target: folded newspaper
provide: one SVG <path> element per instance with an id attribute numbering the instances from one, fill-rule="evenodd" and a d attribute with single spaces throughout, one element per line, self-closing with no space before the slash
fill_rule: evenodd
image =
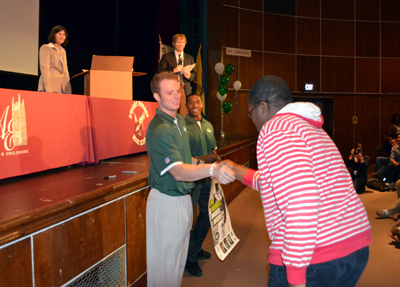
<path id="1" fill-rule="evenodd" d="M 233 231 L 228 210 L 223 191 L 221 185 L 219 185 L 217 181 L 213 180 L 211 186 L 208 209 L 215 251 L 220 260 L 224 260 L 238 243 L 240 239 L 238 239 Z"/>
<path id="2" fill-rule="evenodd" d="M 193 64 L 185 66 L 182 67 L 181 74 L 190 73 L 192 69 L 193 69 L 196 64 L 196 63 Z"/>

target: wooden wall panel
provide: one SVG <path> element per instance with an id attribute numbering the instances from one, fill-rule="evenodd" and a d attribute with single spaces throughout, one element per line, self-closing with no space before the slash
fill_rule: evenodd
<path id="1" fill-rule="evenodd" d="M 240 7 L 245 9 L 256 10 L 254 11 L 259 11 L 263 12 L 263 4 L 264 0 L 259 0 L 245 1 L 241 0 L 243 1 L 240 1 Z"/>
<path id="2" fill-rule="evenodd" d="M 325 1 L 321 0 L 321 18 L 332 19 L 336 19 L 353 20 L 354 18 L 354 0 L 347 0 Z"/>
<path id="3" fill-rule="evenodd" d="M 231 7 L 223 6 L 222 9 L 222 17 L 223 19 L 221 25 L 222 26 L 221 33 L 221 37 L 220 41 L 222 41 L 222 45 L 226 47 L 238 47 L 239 43 L 239 9 Z M 213 33 L 208 33 L 211 34 Z"/>
<path id="4" fill-rule="evenodd" d="M 295 53 L 295 18 L 293 17 L 284 16 L 280 15 L 264 14 L 264 50 L 267 51 L 285 53 Z"/>
<path id="5" fill-rule="evenodd" d="M 384 93 L 400 93 L 400 83 L 399 78 L 398 71 L 400 71 L 400 59 L 382 59 L 381 62 L 381 66 L 382 74 L 381 78 L 382 84 L 382 88 L 381 92 Z"/>
<path id="6" fill-rule="evenodd" d="M 400 97 L 397 95 L 393 96 L 389 96 L 385 95 L 381 97 L 381 110 L 386 112 L 381 114 L 381 121 L 380 119 L 381 125 L 380 129 L 381 131 L 381 135 L 386 132 L 389 132 L 389 126 L 391 123 L 391 119 L 394 114 L 400 114 Z"/>
<path id="7" fill-rule="evenodd" d="M 32 239 L 28 238 L 19 242 L 18 242 L 0 250 L 0 287 L 18 287 L 22 286 L 26 287 L 33 286 L 32 281 L 31 250 L 31 240 Z"/>
<path id="8" fill-rule="evenodd" d="M 208 2 L 208 9 L 207 14 L 208 12 L 207 25 L 209 31 L 207 35 L 208 40 L 207 47 L 206 45 L 207 50 L 213 51 L 221 49 L 222 43 L 221 44 L 222 32 L 223 28 L 222 28 L 224 20 L 226 20 L 227 16 L 226 14 L 230 10 L 226 10 L 222 4 L 222 0 L 217 0 Z M 203 65 L 203 69 L 205 68 Z"/>
<path id="9" fill-rule="evenodd" d="M 354 138 L 354 126 L 352 123 L 352 118 L 354 114 L 354 96 L 334 96 L 334 141 L 338 148 L 341 154 L 344 159 L 348 158 L 350 150 L 353 148 L 355 143 Z"/>
<path id="10" fill-rule="evenodd" d="M 379 74 L 380 67 L 380 63 L 379 59 L 375 58 L 356 58 L 356 91 L 354 92 L 361 93 L 380 93 L 380 72 Z"/>
<path id="11" fill-rule="evenodd" d="M 381 45 L 382 49 L 381 53 L 382 57 L 400 57 L 400 23 L 388 23 L 382 22 L 381 25 Z"/>
<path id="12" fill-rule="evenodd" d="M 212 58 L 217 59 L 218 47 L 225 46 L 252 50 L 253 58 L 238 57 L 234 75 L 230 76 L 231 84 L 237 79 L 243 84 L 240 99 L 235 117 L 238 123 L 237 128 L 229 127 L 228 131 L 244 133 L 254 126 L 251 121 L 243 120 L 247 112 L 247 93 L 256 80 L 263 75 L 274 74 L 286 80 L 294 93 L 301 93 L 305 81 L 314 83 L 314 94 L 320 92 L 334 98 L 335 109 L 341 108 L 337 103 L 346 102 L 344 98 L 349 97 L 350 102 L 361 95 L 360 100 L 369 100 L 369 95 L 377 97 L 389 97 L 383 93 L 400 94 L 400 82 L 397 76 L 400 66 L 400 23 L 398 16 L 400 9 L 400 2 L 396 0 L 340 0 L 336 1 L 306 0 L 296 1 L 296 15 L 290 16 L 271 12 L 257 14 L 264 5 L 263 0 L 238 1 L 234 0 L 215 0 L 232 7 L 220 7 L 213 1 L 209 2 L 212 12 L 209 16 L 209 22 L 217 21 L 227 35 L 218 34 L 218 27 L 214 24 L 209 29 Z M 365 136 L 359 129 L 355 134 L 355 128 L 351 123 L 352 111 L 346 116 L 350 117 L 350 128 L 335 124 L 335 128 L 347 137 L 347 128 L 351 129 L 352 142 L 356 136 Z M 215 117 L 220 125 L 221 116 L 218 102 L 209 101 L 209 111 L 218 113 Z M 258 64 L 259 57 L 257 55 L 261 45 L 264 51 L 261 70 Z M 392 106 L 382 105 L 380 112 L 383 119 Z M 215 79 L 210 79 L 215 86 L 209 86 L 209 92 L 216 93 L 218 85 Z M 258 36 L 260 23 L 264 23 L 263 28 L 263 44 Z M 342 148 L 346 147 L 346 156 L 353 143 L 348 146 L 345 142 Z M 237 42 L 237 31 L 241 33 Z M 227 55 L 222 62 L 227 63 Z M 216 63 L 212 62 L 212 71 Z"/>
<path id="13" fill-rule="evenodd" d="M 350 21 L 344 21 L 322 20 L 321 25 L 321 55 L 347 56 L 354 56 L 354 22 Z"/>
<path id="14" fill-rule="evenodd" d="M 356 0 L 356 20 L 358 20 L 379 21 L 380 15 L 379 16 L 380 8 L 380 0 Z"/>
<path id="15" fill-rule="evenodd" d="M 296 62 L 295 64 L 296 59 L 294 55 L 268 53 L 264 53 L 264 75 L 275 75 L 280 77 L 284 79 L 287 83 L 292 91 L 294 91 L 296 87 L 295 82 L 295 70 Z"/>
<path id="16" fill-rule="evenodd" d="M 379 119 L 380 108 L 380 101 L 379 97 L 375 96 L 356 96 L 355 99 L 355 115 L 358 119 L 358 122 L 355 126 L 355 143 L 362 143 L 363 147 L 364 153 L 370 156 L 371 160 L 376 160 L 376 147 L 378 146 L 379 140 L 381 136 L 379 132 L 379 121 L 370 119 Z"/>
<path id="17" fill-rule="evenodd" d="M 215 133 L 219 134 L 221 130 L 220 128 L 221 124 L 221 115 L 220 102 L 216 96 L 218 89 L 219 83 L 219 79 L 218 74 L 214 71 L 215 64 L 221 61 L 221 49 L 216 50 L 208 50 L 208 66 L 207 64 L 208 70 L 208 91 L 207 95 L 208 95 L 207 99 L 208 103 L 207 106 L 208 110 L 207 115 L 207 120 L 213 124 Z"/>
<path id="18" fill-rule="evenodd" d="M 381 20 L 384 21 L 399 21 L 400 2 L 397 0 L 382 0 L 380 1 L 381 5 Z"/>
<path id="19" fill-rule="evenodd" d="M 222 3 L 225 5 L 233 6 L 238 7 L 239 5 L 239 0 L 222 0 Z"/>
<path id="20" fill-rule="evenodd" d="M 356 22 L 356 57 L 372 57 L 379 58 L 380 54 L 380 24 L 377 22 Z"/>
<path id="21" fill-rule="evenodd" d="M 59 286 L 67 282 L 117 249 L 125 244 L 125 225 L 124 200 L 122 199 L 115 202 L 90 212 L 39 234 L 34 237 L 35 282 L 37 286 Z"/>
<path id="22" fill-rule="evenodd" d="M 248 116 L 248 94 L 250 94 L 246 91 L 241 91 L 239 94 L 239 104 L 240 108 L 239 121 L 239 134 L 251 134 L 258 135 L 258 132 L 254 124 L 250 118 Z"/>
<path id="23" fill-rule="evenodd" d="M 326 57 L 322 57 L 321 68 L 322 66 L 321 79 L 321 92 L 354 92 L 354 58 Z"/>
<path id="24" fill-rule="evenodd" d="M 257 52 L 253 51 L 252 53 L 252 57 L 239 57 L 240 75 L 240 80 L 242 84 L 242 89 L 250 89 L 255 82 L 260 78 L 263 76 L 263 53 L 261 52 Z"/>
<path id="25" fill-rule="evenodd" d="M 252 11 L 244 10 L 240 10 L 240 49 L 248 49 L 262 51 L 263 47 L 263 23 L 262 19 L 263 13 Z"/>
<path id="26" fill-rule="evenodd" d="M 300 17 L 305 17 L 320 18 L 320 0 L 310 0 L 306 1 L 302 0 L 297 0 L 296 3 L 297 15 Z"/>
<path id="27" fill-rule="evenodd" d="M 225 113 L 221 110 L 221 106 L 220 102 L 219 105 L 221 112 L 223 116 L 223 132 L 226 134 L 230 134 L 230 135 L 239 133 L 239 115 L 238 110 L 239 106 L 235 102 L 234 98 L 235 94 L 235 90 L 232 90 L 228 91 L 227 96 L 224 102 L 230 102 L 233 106 L 231 111 L 227 113 Z"/>
<path id="28" fill-rule="evenodd" d="M 127 228 L 126 232 L 127 236 L 127 264 L 128 286 L 135 282 L 140 276 L 146 272 L 146 210 L 147 198 L 150 188 L 147 188 L 127 197 L 126 200 L 126 212 Z"/>
<path id="29" fill-rule="evenodd" d="M 302 91 L 304 83 L 314 83 L 314 92 L 320 92 L 320 57 L 314 56 L 297 56 L 297 91 Z"/>
<path id="30" fill-rule="evenodd" d="M 229 79 L 228 88 L 233 89 L 233 84 L 236 80 L 240 80 L 240 75 L 238 74 L 242 71 L 241 70 L 239 66 L 239 57 L 230 55 L 226 55 L 226 49 L 224 49 L 223 52 L 223 57 L 222 62 L 225 66 L 228 64 L 230 64 L 234 66 L 234 71 L 230 76 L 229 74 Z M 214 69 L 214 75 L 212 76 L 217 75 L 217 74 Z M 216 96 L 216 94 L 212 95 L 210 96 Z"/>
<path id="31" fill-rule="evenodd" d="M 297 54 L 316 55 L 320 55 L 320 19 L 301 18 L 297 18 Z"/>

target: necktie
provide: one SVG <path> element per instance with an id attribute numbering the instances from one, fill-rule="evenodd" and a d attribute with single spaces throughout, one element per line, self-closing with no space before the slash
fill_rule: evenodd
<path id="1" fill-rule="evenodd" d="M 180 86 L 184 85 L 183 84 L 183 80 L 181 72 L 180 74 L 179 72 L 178 77 Z M 182 65 L 182 61 L 181 54 L 179 54 L 178 59 L 178 65 Z"/>

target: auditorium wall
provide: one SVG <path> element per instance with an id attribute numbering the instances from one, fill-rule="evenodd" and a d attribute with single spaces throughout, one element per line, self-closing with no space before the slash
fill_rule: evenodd
<path id="1" fill-rule="evenodd" d="M 397 76 L 400 66 L 400 22 L 397 16 L 400 11 L 400 2 L 393 0 L 340 0 L 336 1 L 320 0 L 264 0 L 218 0 L 209 2 L 208 13 L 208 110 L 209 118 L 214 124 L 217 133 L 224 132 L 228 134 L 257 134 L 254 125 L 247 116 L 247 98 L 249 90 L 256 80 L 265 75 L 277 75 L 286 80 L 297 100 L 304 98 L 317 102 L 324 102 L 327 107 L 324 116 L 331 119 L 325 125 L 344 157 L 348 157 L 350 150 L 356 143 L 363 143 L 365 151 L 373 160 L 376 155 L 376 148 L 382 144 L 382 134 L 388 130 L 391 116 L 396 113 L 400 113 L 400 82 Z M 232 112 L 221 115 L 220 103 L 216 96 L 219 84 L 214 67 L 217 62 L 234 65 L 235 71 L 230 77 L 229 89 L 227 98 L 233 105 Z M 226 47 L 251 50 L 251 57 L 230 56 L 226 54 Z M 310 93 L 303 93 L 303 86 L 306 82 L 314 84 L 314 91 Z M 242 87 L 237 96 L 232 84 L 235 80 L 240 80 Z"/>

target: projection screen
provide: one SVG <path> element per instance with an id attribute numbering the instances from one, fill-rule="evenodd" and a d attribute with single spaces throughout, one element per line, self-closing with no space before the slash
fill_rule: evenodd
<path id="1" fill-rule="evenodd" d="M 4 71 L 32 75 L 38 75 L 38 58 L 39 24 L 39 0 L 0 0 L 0 71 Z"/>

